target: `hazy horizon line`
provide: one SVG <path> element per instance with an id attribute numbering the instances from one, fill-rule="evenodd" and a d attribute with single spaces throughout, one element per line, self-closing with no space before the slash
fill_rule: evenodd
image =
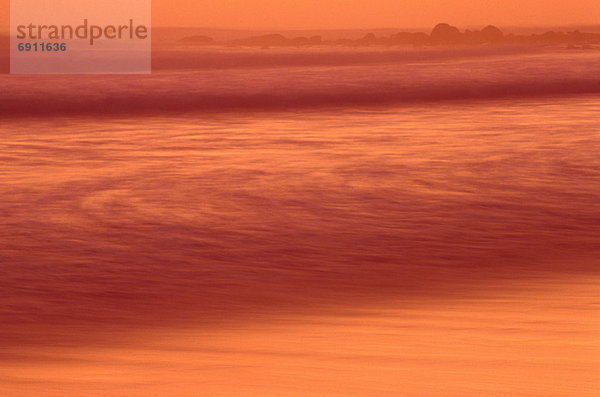
<path id="1" fill-rule="evenodd" d="M 488 23 L 461 25 L 446 21 L 441 21 L 430 26 L 413 26 L 397 27 L 389 26 L 371 27 L 333 28 L 327 27 L 319 28 L 307 27 L 281 28 L 255 27 L 222 27 L 200 26 L 187 26 L 157 25 L 153 24 L 151 28 L 170 29 L 203 29 L 212 30 L 235 31 L 340 31 L 373 30 L 396 30 L 400 29 L 413 30 L 433 29 L 438 23 L 446 23 L 464 29 L 480 28 L 491 25 L 503 28 L 515 28 L 531 30 L 535 29 L 558 28 L 572 28 L 581 27 L 600 28 L 600 23 L 596 24 L 575 23 L 565 24 L 531 25 L 509 25 L 494 23 Z"/>
<path id="2" fill-rule="evenodd" d="M 491 25 L 504 29 L 520 29 L 532 31 L 536 29 L 563 28 L 587 28 L 600 29 L 600 23 L 596 24 L 577 23 L 561 24 L 535 25 L 516 25 L 492 23 L 488 23 L 460 25 L 447 21 L 441 21 L 430 26 L 417 26 L 393 27 L 389 26 L 377 27 L 352 27 L 342 28 L 324 27 L 320 28 L 312 27 L 297 27 L 281 29 L 282 28 L 254 27 L 223 27 L 201 26 L 184 26 L 162 25 L 151 24 L 151 29 L 198 29 L 224 31 L 260 31 L 271 32 L 275 31 L 280 32 L 307 31 L 326 31 L 330 32 L 339 31 L 395 30 L 416 31 L 427 31 L 432 29 L 439 23 L 447 23 L 451 25 L 456 26 L 460 29 L 471 29 L 482 28 L 486 26 Z M 0 29 L 0 34 L 5 34 L 10 33 L 10 30 Z"/>

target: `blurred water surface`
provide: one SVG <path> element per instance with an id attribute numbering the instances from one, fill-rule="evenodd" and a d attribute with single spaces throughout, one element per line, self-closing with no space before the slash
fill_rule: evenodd
<path id="1" fill-rule="evenodd" d="M 158 333 L 185 327 L 214 332 L 235 322 L 250 339 L 247 345 L 232 335 L 242 352 L 269 335 L 244 328 L 293 314 L 338 313 L 354 308 L 393 304 L 396 315 L 385 311 L 366 331 L 374 345 L 364 351 L 390 364 L 386 372 L 403 367 L 401 350 L 388 357 L 386 343 L 402 343 L 404 333 L 387 342 L 380 336 L 408 326 L 412 358 L 427 357 L 447 334 L 461 342 L 470 335 L 497 348 L 463 352 L 469 370 L 478 354 L 499 354 L 506 340 L 515 354 L 536 335 L 556 348 L 529 351 L 534 362 L 518 368 L 538 374 L 537 384 L 544 384 L 546 355 L 574 353 L 560 379 L 583 379 L 582 393 L 562 382 L 553 394 L 538 388 L 511 395 L 591 395 L 597 361 L 582 358 L 591 349 L 595 325 L 575 320 L 592 310 L 598 299 L 589 283 L 570 294 L 560 287 L 560 280 L 597 280 L 600 239 L 600 145 L 598 79 L 589 73 L 598 64 L 576 55 L 555 61 L 481 60 L 477 67 L 430 63 L 419 75 L 394 71 L 377 81 L 372 66 L 339 70 L 337 91 L 319 90 L 318 78 L 330 83 L 337 70 L 307 68 L 277 73 L 274 69 L 236 72 L 203 91 L 201 83 L 209 81 L 209 72 L 162 72 L 129 84 L 124 77 L 93 77 L 86 83 L 78 77 L 21 77 L 3 81 L 3 118 L 0 127 L 0 343 L 7 361 L 47 361 L 41 353 L 52 347 L 115 346 L 129 335 Z M 453 309 L 450 302 L 475 298 L 518 281 L 528 289 L 547 279 L 555 280 L 543 294 L 509 300 L 507 306 Z M 492 342 L 484 335 L 489 323 L 474 317 L 464 334 L 439 317 L 439 310 L 465 317 L 470 313 L 508 310 L 494 324 L 532 317 L 530 325 L 518 324 L 515 339 L 496 329 Z M 318 346 L 334 346 L 341 329 L 335 325 L 291 330 L 271 348 L 284 354 L 292 340 L 314 332 L 323 334 Z M 60 378 L 65 374 L 26 375 L 17 364 L 3 382 L 15 396 L 20 385 Z M 398 310 L 423 301 L 435 309 L 418 314 L 434 319 L 420 325 L 402 323 Z M 268 87 L 276 95 L 305 99 L 280 109 L 275 98 L 246 102 Z M 211 378 L 213 389 L 189 388 L 182 396 L 209 390 L 215 395 L 232 395 L 222 378 Z M 371 97 L 397 95 L 389 101 L 366 103 L 344 99 L 346 88 Z M 459 75 L 466 75 L 465 95 L 419 97 L 418 93 L 460 89 Z M 439 395 L 479 395 L 490 391 L 490 378 L 486 387 L 455 389 Z M 96 99 L 112 93 L 122 99 L 123 113 L 113 101 L 104 114 Z M 267 381 L 238 395 L 269 395 Z M 291 383 L 277 395 L 311 395 Z M 369 395 L 367 382 L 339 395 Z M 223 108 L 210 112 L 200 106 L 218 97 Z M 559 318 L 533 301 L 561 306 Z M 45 100 L 54 113 L 45 110 L 22 117 Z M 344 357 L 331 356 L 331 368 L 343 368 Z M 501 92 L 508 87 L 522 87 L 511 99 Z M 504 386 L 517 375 L 511 374 L 492 380 Z M 577 329 L 581 338 L 571 344 L 567 329 Z M 87 381 L 103 382 L 96 366 Z M 157 353 L 138 351 L 158 366 Z M 491 372 L 507 358 L 500 355 L 489 367 Z M 532 77 L 538 90 L 530 91 L 524 77 Z M 416 335 L 427 335 L 433 328 L 432 346 Z M 250 103 L 244 112 L 226 104 Z M 397 394 L 396 384 L 378 390 Z M 512 73 L 531 66 L 531 75 Z M 237 81 L 251 87 L 239 94 Z M 81 360 L 52 352 L 48 354 L 68 360 Z M 424 368 L 447 373 L 430 362 Z M 376 324 L 390 320 L 392 330 Z M 95 90 L 79 91 L 82 83 Z M 495 94 L 480 96 L 478 88 Z M 548 333 L 539 333 L 545 320 Z"/>
<path id="2" fill-rule="evenodd" d="M 600 230 L 600 139 L 597 123 L 598 97 L 444 104 L 436 106 L 262 114 L 108 119 L 101 123 L 85 118 L 10 121 L 2 126 L 1 208 L 0 251 L 2 292 L 8 303 L 0 309 L 7 325 L 51 323 L 151 323 L 167 315 L 174 320 L 201 321 L 245 311 L 251 306 L 268 310 L 280 305 L 333 304 L 354 300 L 425 292 L 432 284 L 477 286 L 490 277 L 524 277 L 536 272 L 588 272 L 596 270 Z"/>

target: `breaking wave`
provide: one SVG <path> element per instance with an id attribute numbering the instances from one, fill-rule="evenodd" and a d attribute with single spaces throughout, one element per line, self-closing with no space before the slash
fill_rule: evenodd
<path id="1" fill-rule="evenodd" d="M 56 75 L 0 76 L 0 116 L 37 116 L 85 114 L 161 114 L 194 112 L 279 110 L 305 108 L 375 106 L 433 101 L 467 100 L 589 94 L 600 94 L 600 54 L 595 52 L 508 54 L 504 52 L 493 53 L 487 49 L 478 56 L 469 52 L 457 52 L 453 58 L 448 50 L 424 55 L 418 52 L 409 52 L 404 58 L 396 53 L 382 55 L 358 50 L 354 53 L 260 54 L 218 54 L 190 53 L 188 63 L 181 60 L 182 55 L 163 55 L 157 58 L 153 74 L 137 76 L 123 75 Z"/>

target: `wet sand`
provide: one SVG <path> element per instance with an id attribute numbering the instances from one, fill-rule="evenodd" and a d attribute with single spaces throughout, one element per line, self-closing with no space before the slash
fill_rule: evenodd
<path id="1" fill-rule="evenodd" d="M 142 332 L 124 345 L 65 349 L 47 347 L 21 351 L 3 364 L 0 391 L 6 395 L 18 397 L 41 396 L 200 396 L 463 396 L 596 396 L 600 388 L 600 331 L 598 278 L 542 279 L 531 282 L 491 289 L 484 295 L 451 299 L 392 302 L 380 307 L 358 307 L 327 315 L 285 316 L 257 319 L 250 324 L 230 326 L 211 331 L 192 328 L 159 332 Z"/>

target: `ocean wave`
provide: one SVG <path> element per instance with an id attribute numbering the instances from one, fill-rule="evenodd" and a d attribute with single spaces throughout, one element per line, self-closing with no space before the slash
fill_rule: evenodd
<path id="1" fill-rule="evenodd" d="M 40 116 L 86 114 L 99 115 L 122 114 L 160 114 L 198 112 L 281 110 L 303 108 L 374 106 L 456 100 L 478 100 L 563 95 L 600 94 L 600 55 L 595 53 L 558 53 L 446 59 L 394 62 L 388 61 L 366 65 L 353 63 L 322 66 L 311 66 L 298 62 L 296 67 L 278 65 L 255 67 L 245 66 L 217 69 L 159 70 L 150 75 L 55 75 L 1 76 L 0 81 L 0 116 Z"/>

